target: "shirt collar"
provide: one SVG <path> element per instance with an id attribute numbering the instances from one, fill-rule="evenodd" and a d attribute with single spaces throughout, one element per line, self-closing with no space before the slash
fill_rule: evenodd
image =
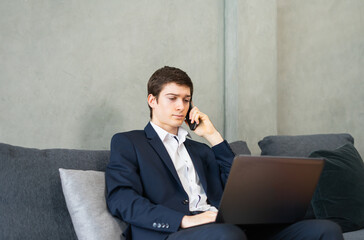
<path id="1" fill-rule="evenodd" d="M 163 143 L 167 138 L 168 137 L 177 137 L 178 141 L 180 144 L 184 142 L 186 139 L 186 137 L 192 138 L 191 137 L 188 131 L 183 128 L 184 127 L 179 127 L 178 130 L 177 136 L 168 132 L 157 125 L 150 121 L 151 126 L 152 126 L 157 133 L 159 137 L 162 141 Z"/>

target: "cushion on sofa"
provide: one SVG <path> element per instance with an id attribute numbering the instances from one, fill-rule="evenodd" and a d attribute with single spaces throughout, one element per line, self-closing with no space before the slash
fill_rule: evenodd
<path id="1" fill-rule="evenodd" d="M 77 236 L 79 240 L 97 240 L 101 239 L 116 240 L 125 239 L 122 237 L 122 233 L 126 228 L 126 224 L 118 219 L 113 217 L 108 210 L 105 197 L 105 173 L 100 171 L 92 171 L 74 170 L 60 169 L 59 168 L 63 191 L 67 205 Z"/>
<path id="2" fill-rule="evenodd" d="M 353 231 L 364 228 L 364 164 L 358 152 L 353 145 L 349 143 L 341 147 L 331 151 L 327 150 L 316 151 L 311 154 L 310 157 L 324 158 L 326 159 L 324 168 L 314 195 L 312 201 L 313 208 L 316 218 L 325 219 L 329 219 L 338 223 L 342 228 L 343 232 Z"/>
<path id="3" fill-rule="evenodd" d="M 325 134 L 303 135 L 298 135 L 290 136 L 286 135 L 268 136 L 259 141 L 258 144 L 261 150 L 261 155 L 283 156 L 308 157 L 313 151 L 320 150 L 332 150 L 337 148 L 345 144 L 350 143 L 354 144 L 354 138 L 350 134 L 344 133 L 339 134 Z M 311 205 L 308 208 L 305 218 L 310 219 L 316 218 Z"/>
<path id="4" fill-rule="evenodd" d="M 351 143 L 354 144 L 354 138 L 349 134 L 344 133 L 342 134 L 327 134 L 305 135 L 289 136 L 285 135 L 275 136 L 268 136 L 262 139 L 258 144 L 261 150 L 261 155 L 282 156 L 287 156 L 306 157 L 314 151 L 319 150 L 333 150 L 347 143 Z"/>
<path id="5" fill-rule="evenodd" d="M 230 142 L 229 144 L 231 148 L 235 155 L 251 155 L 251 153 L 248 147 L 246 142 L 242 141 L 233 141 L 235 142 Z"/>
<path id="6" fill-rule="evenodd" d="M 343 234 L 345 240 L 362 240 L 364 237 L 364 229 L 359 230 L 350 232 L 347 232 Z"/>
<path id="7" fill-rule="evenodd" d="M 41 150 L 14 146 L 0 143 L 0 180 L 1 184 L 0 193 L 0 239 L 77 239 L 69 213 L 68 213 L 62 190 L 58 169 L 61 168 L 69 168 L 104 171 L 109 158 L 109 151 L 99 151 L 56 149 Z"/>

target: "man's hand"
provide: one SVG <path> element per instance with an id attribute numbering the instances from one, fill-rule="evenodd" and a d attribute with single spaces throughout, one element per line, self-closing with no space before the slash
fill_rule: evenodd
<path id="1" fill-rule="evenodd" d="M 190 112 L 190 116 L 186 116 L 191 119 L 191 123 L 197 122 L 198 125 L 194 132 L 199 136 L 203 137 L 213 146 L 214 146 L 222 142 L 223 140 L 222 136 L 220 134 L 213 125 L 208 116 L 205 114 L 199 111 L 199 110 L 195 105 Z"/>
<path id="2" fill-rule="evenodd" d="M 207 211 L 196 215 L 194 215 L 190 216 L 186 215 L 182 218 L 181 224 L 181 228 L 187 228 L 196 226 L 208 223 L 215 222 L 217 214 L 217 212 Z"/>

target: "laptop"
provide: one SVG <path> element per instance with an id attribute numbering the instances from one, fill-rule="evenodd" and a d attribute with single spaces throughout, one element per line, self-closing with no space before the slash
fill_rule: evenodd
<path id="1" fill-rule="evenodd" d="M 324 159 L 312 158 L 279 157 L 261 156 L 247 156 L 241 155 L 235 157 L 230 172 L 220 204 L 219 211 L 216 220 L 217 223 L 227 223 L 243 225 L 276 224 L 281 224 L 292 223 L 303 219 L 308 208 L 313 195 L 324 165 Z"/>

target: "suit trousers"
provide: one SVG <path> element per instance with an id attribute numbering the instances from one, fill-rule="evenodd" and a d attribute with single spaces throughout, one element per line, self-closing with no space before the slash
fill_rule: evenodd
<path id="1" fill-rule="evenodd" d="M 176 240 L 189 239 L 204 240 L 202 239 L 211 240 L 265 240 L 263 239 L 272 240 L 343 240 L 343 237 L 341 229 L 336 223 L 328 220 L 322 220 L 314 219 L 312 220 L 305 220 L 289 225 L 271 225 L 249 226 L 238 226 L 230 224 L 220 224 L 214 223 L 202 225 L 195 227 L 180 230 L 172 234 L 168 238 L 168 240 Z"/>

